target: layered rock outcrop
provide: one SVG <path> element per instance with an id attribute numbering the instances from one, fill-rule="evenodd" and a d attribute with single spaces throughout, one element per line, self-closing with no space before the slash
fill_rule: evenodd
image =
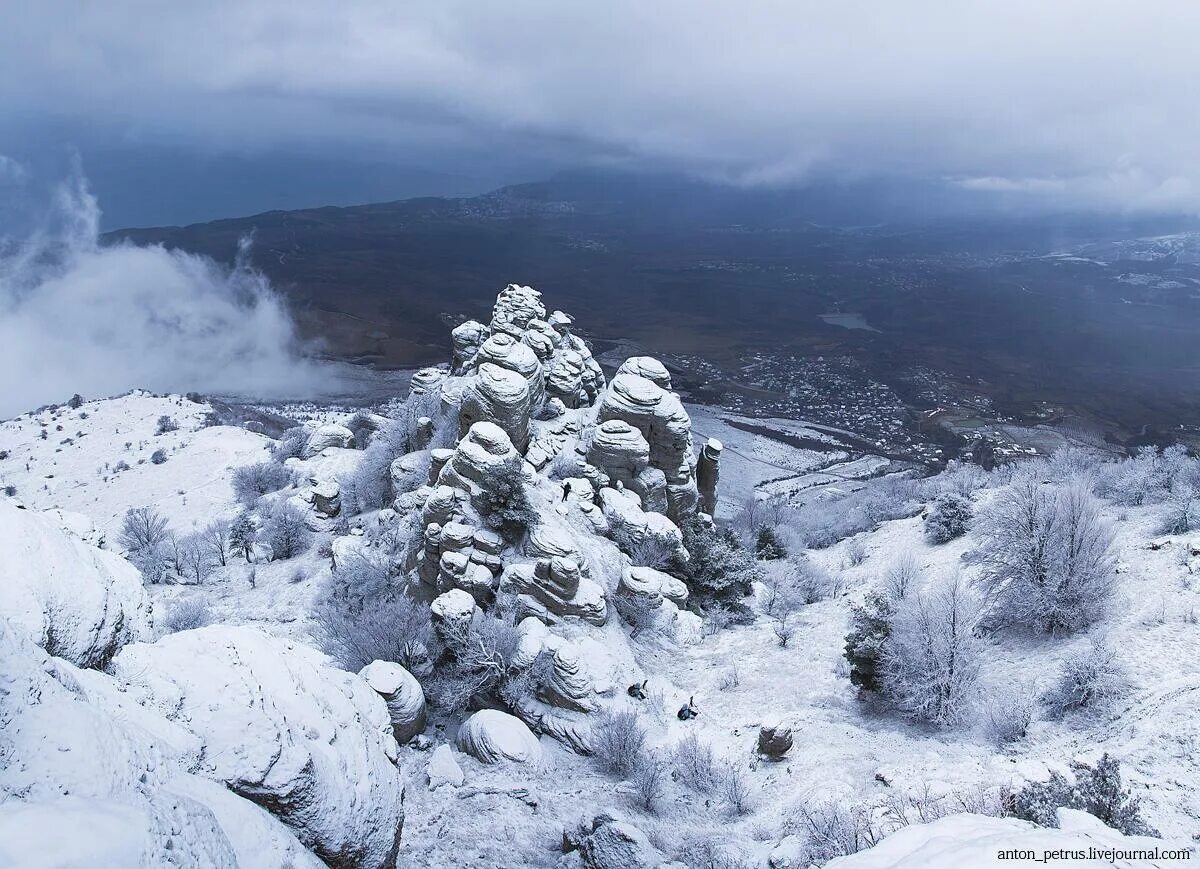
<path id="1" fill-rule="evenodd" d="M 666 514 L 676 522 L 683 521 L 695 511 L 698 499 L 690 419 L 679 398 L 658 382 L 636 372 L 644 372 L 662 379 L 645 356 L 628 361 L 638 363 L 619 371 L 601 398 L 597 419 L 601 426 L 611 420 L 622 421 L 639 432 L 648 445 L 648 465 L 664 474 L 666 492 Z"/>

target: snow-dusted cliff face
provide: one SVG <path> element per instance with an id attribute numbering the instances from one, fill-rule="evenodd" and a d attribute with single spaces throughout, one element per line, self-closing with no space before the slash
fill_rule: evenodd
<path id="1" fill-rule="evenodd" d="M 1200 463 L 1174 452 L 1111 467 L 1071 454 L 1026 475 L 958 467 L 924 481 L 878 457 L 812 452 L 820 437 L 799 421 L 745 421 L 682 403 L 663 364 L 640 354 L 602 368 L 566 313 L 550 310 L 536 290 L 514 284 L 499 292 L 490 320 L 455 327 L 444 365 L 415 373 L 409 394 L 365 411 L 312 405 L 273 409 L 304 421 L 275 439 L 248 428 L 214 424 L 202 399 L 141 393 L 44 409 L 0 425 L 0 553 L 0 866 L 394 866 L 747 867 L 987 865 L 1002 848 L 1142 847 L 1152 827 L 1175 843 L 1200 833 L 1200 724 L 1193 713 L 1200 645 L 1193 578 L 1200 565 L 1200 535 L 1178 512 Z M 1000 517 L 1027 496 L 1047 540 L 1089 541 L 1089 559 L 1045 561 L 1062 578 L 1094 573 L 1085 592 L 1104 595 L 1079 623 L 1043 631 L 1028 605 L 1015 625 L 973 597 L 992 575 L 1008 583 L 988 600 L 1011 599 L 1024 562 L 997 550 Z M 1082 781 L 1105 752 L 1121 764 L 1107 818 L 1128 836 L 1072 809 L 1106 809 L 1059 793 L 1023 803 L 1029 782 Z M 1088 667 L 1103 671 L 1086 696 L 1064 699 L 1063 685 Z M 130 507 L 162 522 L 139 536 L 123 526 Z M 952 647 L 971 667 L 947 676 L 938 650 Z M 947 635 L 944 613 L 962 615 L 967 632 Z M 947 611 L 946 590 L 957 575 L 961 594 Z"/>

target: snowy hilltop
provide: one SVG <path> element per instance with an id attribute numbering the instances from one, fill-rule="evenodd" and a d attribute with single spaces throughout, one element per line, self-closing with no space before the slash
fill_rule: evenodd
<path id="1" fill-rule="evenodd" d="M 408 394 L 369 408 L 233 406 L 202 396 L 132 394 L 40 408 L 0 424 L 0 867 L 665 867 L 835 867 L 1027 865 L 1008 853 L 1097 849 L 1099 865 L 1121 865 L 1114 852 L 1157 852 L 1164 865 L 1191 862 L 1200 828 L 1200 616 L 1200 462 L 1177 447 L 1124 458 L 1075 450 L 987 470 L 957 463 L 932 476 L 866 453 L 815 461 L 819 432 L 796 437 L 799 421 L 747 421 L 683 403 L 664 364 L 646 355 L 603 366 L 568 315 L 548 308 L 537 290 L 513 284 L 499 292 L 490 320 L 454 327 L 445 364 L 413 373 Z"/>

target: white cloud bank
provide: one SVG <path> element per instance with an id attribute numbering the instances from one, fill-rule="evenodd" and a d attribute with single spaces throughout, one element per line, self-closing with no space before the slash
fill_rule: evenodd
<path id="1" fill-rule="evenodd" d="M 156 246 L 142 247 L 128 244 L 100 247 L 97 240 L 99 207 L 81 177 L 61 186 L 52 219 L 47 228 L 21 243 L 10 243 L 0 261 L 0 344 L 5 359 L 0 364 L 0 418 L 6 418 L 52 401 L 64 401 L 77 391 L 87 397 L 106 396 L 137 387 L 158 391 L 304 395 L 328 383 L 328 375 L 303 353 L 292 319 L 264 276 L 242 263 L 230 270 L 207 258 Z"/>

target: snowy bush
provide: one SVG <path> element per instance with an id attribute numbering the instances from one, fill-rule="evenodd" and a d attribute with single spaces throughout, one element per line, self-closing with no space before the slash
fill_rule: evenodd
<path id="1" fill-rule="evenodd" d="M 295 482 L 295 475 L 291 469 L 274 462 L 263 462 L 236 468 L 232 474 L 231 483 L 235 496 L 244 506 L 251 507 L 264 495 L 286 488 Z"/>
<path id="2" fill-rule="evenodd" d="M 1004 745 L 1023 739 L 1035 717 L 1037 706 L 1036 694 L 1031 686 L 1023 684 L 999 686 L 987 697 L 982 700 L 979 711 L 980 724 L 985 735 L 997 745 Z"/>
<path id="3" fill-rule="evenodd" d="M 312 535 L 307 527 L 304 514 L 298 509 L 286 501 L 280 501 L 275 506 L 258 534 L 260 540 L 270 546 L 273 559 L 288 559 L 298 556 L 308 549 Z"/>
<path id="4" fill-rule="evenodd" d="M 983 542 L 977 554 L 984 568 L 979 581 L 989 605 L 989 618 L 1001 624 L 1032 628 L 1056 634 L 1075 631 L 1095 622 L 1105 611 L 1115 581 L 1112 530 L 1100 517 L 1100 505 L 1080 481 L 1056 486 L 1042 484 L 1033 473 L 1018 473 L 979 518 L 978 530 Z"/>
<path id="5" fill-rule="evenodd" d="M 967 498 L 959 494 L 947 493 L 938 497 L 925 517 L 924 532 L 926 539 L 932 544 L 942 544 L 961 536 L 968 531 L 972 515 L 972 506 Z"/>
<path id="6" fill-rule="evenodd" d="M 1140 801 L 1123 785 L 1118 761 L 1105 753 L 1094 767 L 1079 761 L 1073 761 L 1070 766 L 1071 778 L 1054 771 L 1048 782 L 1031 782 L 1013 795 L 1013 813 L 1016 817 L 1047 827 L 1057 827 L 1057 808 L 1069 808 L 1087 812 L 1126 835 L 1159 836 L 1157 832 L 1141 817 Z"/>
<path id="7" fill-rule="evenodd" d="M 1164 534 L 1183 534 L 1195 530 L 1200 524 L 1200 499 L 1191 483 L 1178 483 L 1167 495 L 1165 499 Z"/>
<path id="8" fill-rule="evenodd" d="M 835 858 L 857 853 L 876 844 L 884 834 L 873 821 L 870 811 L 862 805 L 847 805 L 841 802 L 829 801 L 801 805 L 790 815 L 785 824 L 785 833 L 799 837 L 804 843 L 803 865 L 821 865 Z"/>
<path id="9" fill-rule="evenodd" d="M 194 597 L 181 600 L 170 606 L 163 624 L 164 629 L 169 633 L 200 628 L 212 623 L 212 616 L 206 604 L 200 599 Z"/>
<path id="10" fill-rule="evenodd" d="M 167 461 L 167 455 L 164 449 L 159 448 L 155 450 L 151 455 L 150 460 L 152 464 L 161 465 Z"/>
<path id="11" fill-rule="evenodd" d="M 179 426 L 176 420 L 166 415 L 158 416 L 155 434 L 159 435 L 178 430 Z"/>
<path id="12" fill-rule="evenodd" d="M 958 723 L 967 711 L 983 657 L 983 645 L 977 634 L 982 607 L 964 579 L 957 575 L 943 579 L 897 603 L 890 621 L 890 632 L 882 645 L 879 663 L 879 690 L 881 695 L 914 720 L 946 726 Z"/>
<path id="13" fill-rule="evenodd" d="M 864 563 L 868 556 L 867 552 L 863 543 L 859 540 L 851 540 L 846 547 L 846 554 L 848 563 L 852 566 L 858 566 Z"/>
<path id="14" fill-rule="evenodd" d="M 745 770 L 739 765 L 732 761 L 728 761 L 720 766 L 718 780 L 720 794 L 734 814 L 739 815 L 747 814 L 752 808 L 754 796 L 754 787 Z"/>
<path id="15" fill-rule="evenodd" d="M 353 433 L 355 445 L 360 449 L 364 449 L 368 446 L 379 427 L 378 422 L 371 414 L 360 411 L 354 414 L 346 421 L 345 426 Z"/>
<path id="16" fill-rule="evenodd" d="M 592 725 L 591 753 L 606 771 L 626 777 L 632 774 L 642 761 L 645 750 L 646 734 L 635 713 L 628 711 L 616 711 L 597 715 Z"/>
<path id="17" fill-rule="evenodd" d="M 476 505 L 485 523 L 511 541 L 520 539 L 538 524 L 538 514 L 528 495 L 521 467 L 516 463 L 491 467 L 487 470 L 481 483 L 483 490 Z"/>
<path id="18" fill-rule="evenodd" d="M 499 618 L 479 612 L 460 636 L 444 638 L 449 660 L 438 667 L 428 680 L 427 695 L 432 703 L 451 714 L 479 704 L 497 704 L 511 709 L 526 697 L 539 691 L 548 677 L 552 658 L 547 654 L 540 654 L 530 666 L 519 665 L 520 633 L 513 623 L 511 613 Z"/>
<path id="19" fill-rule="evenodd" d="M 629 780 L 633 798 L 638 806 L 649 813 L 656 813 L 664 795 L 669 777 L 669 764 L 655 752 L 645 752 L 638 760 Z"/>
<path id="20" fill-rule="evenodd" d="M 716 789 L 720 780 L 720 770 L 716 759 L 710 746 L 701 740 L 694 734 L 688 734 L 677 743 L 671 753 L 671 763 L 678 779 L 688 787 L 702 794 L 712 794 Z"/>
<path id="21" fill-rule="evenodd" d="M 881 580 L 881 589 L 884 594 L 893 601 L 898 601 L 903 599 L 920 585 L 922 576 L 922 570 L 914 554 L 910 551 L 905 551 L 886 569 Z"/>
<path id="22" fill-rule="evenodd" d="M 617 593 L 610 597 L 610 602 L 617 613 L 630 628 L 630 638 L 635 639 L 647 630 L 653 629 L 657 624 L 662 604 L 645 595 Z"/>
<path id="23" fill-rule="evenodd" d="M 772 630 L 778 641 L 781 648 L 786 648 L 789 642 L 798 630 L 798 625 L 794 617 L 790 614 L 782 614 L 774 619 L 772 625 Z"/>
<path id="24" fill-rule="evenodd" d="M 302 456 L 309 437 L 309 431 L 303 426 L 295 426 L 284 431 L 278 440 L 271 448 L 271 457 L 273 461 L 281 464 L 289 458 L 298 458 Z"/>
<path id="25" fill-rule="evenodd" d="M 314 632 L 319 645 L 344 669 L 356 673 L 374 660 L 394 661 L 418 677 L 426 676 L 431 666 L 431 657 L 437 647 L 428 606 L 414 601 L 403 593 L 356 612 L 332 600 L 324 601 L 313 611 Z"/>
<path id="26" fill-rule="evenodd" d="M 1096 707 L 1120 696 L 1127 690 L 1128 684 L 1124 669 L 1118 661 L 1115 650 L 1102 641 L 1091 641 L 1065 660 L 1060 674 L 1056 682 L 1043 696 L 1042 701 L 1051 717 L 1060 717 L 1072 711 Z"/>

